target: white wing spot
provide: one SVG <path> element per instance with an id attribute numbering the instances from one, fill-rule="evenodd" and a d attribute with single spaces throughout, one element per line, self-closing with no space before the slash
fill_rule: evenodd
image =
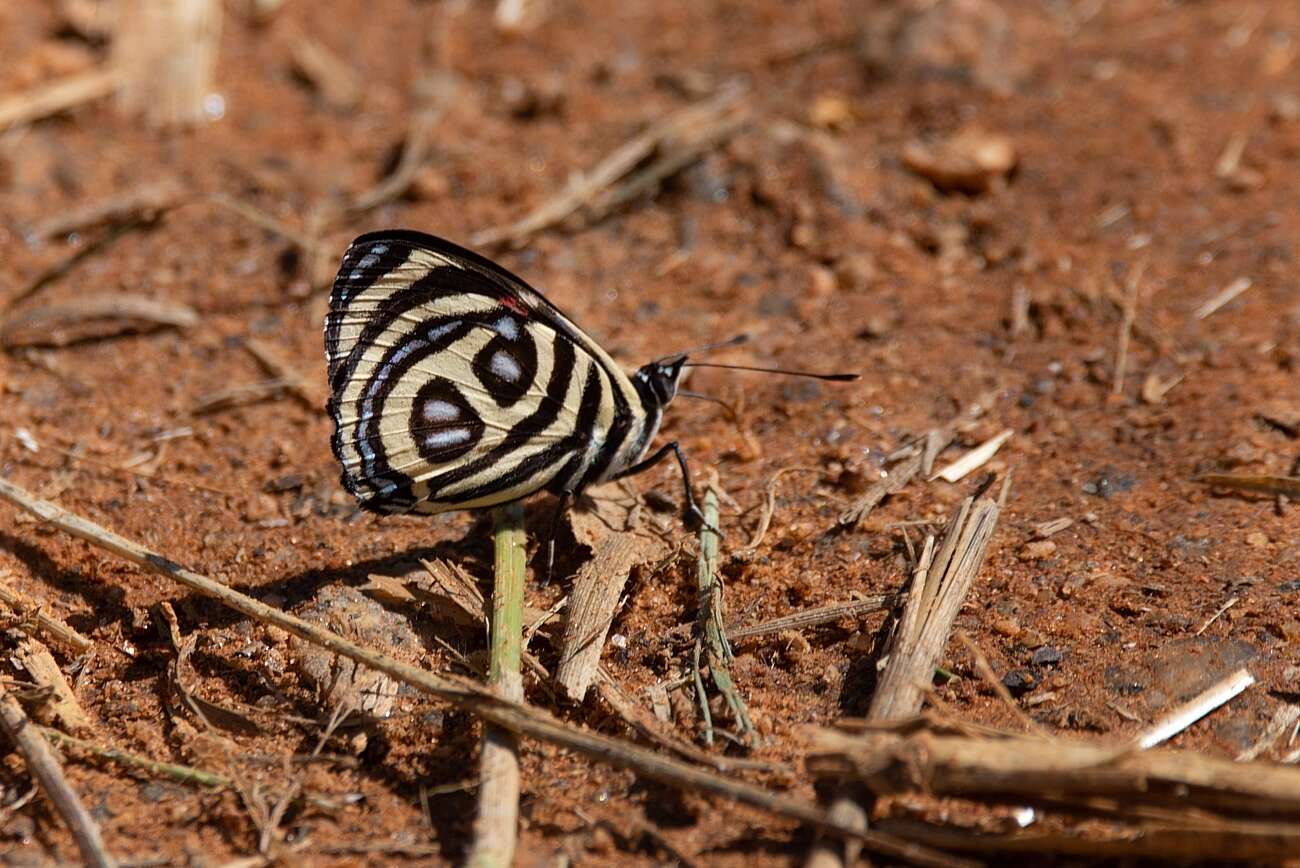
<path id="1" fill-rule="evenodd" d="M 522 376 L 522 370 L 517 360 L 504 350 L 498 350 L 492 357 L 490 364 L 491 371 L 498 377 L 508 382 L 514 383 L 519 381 Z"/>
<path id="2" fill-rule="evenodd" d="M 425 436 L 424 441 L 426 446 L 432 449 L 449 448 L 467 443 L 471 438 L 471 431 L 466 428 L 451 428 L 437 431 Z"/>
<path id="3" fill-rule="evenodd" d="M 519 326 L 517 320 L 507 315 L 502 317 L 494 324 L 494 329 L 500 335 L 511 341 L 519 339 Z"/>
<path id="4" fill-rule="evenodd" d="M 426 403 L 423 409 L 423 415 L 426 420 L 432 422 L 451 422 L 457 420 L 460 416 L 460 408 L 449 402 L 442 400 L 434 399 Z"/>

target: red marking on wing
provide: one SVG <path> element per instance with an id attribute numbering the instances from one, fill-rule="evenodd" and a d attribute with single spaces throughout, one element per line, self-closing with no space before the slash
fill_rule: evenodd
<path id="1" fill-rule="evenodd" d="M 513 312 L 526 318 L 529 314 L 528 308 L 519 300 L 513 296 L 505 295 L 501 300 L 502 305 Z"/>

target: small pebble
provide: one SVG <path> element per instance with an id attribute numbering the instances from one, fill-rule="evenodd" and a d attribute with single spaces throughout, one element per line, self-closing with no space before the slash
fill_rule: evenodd
<path id="1" fill-rule="evenodd" d="M 1038 680 L 1034 673 L 1026 669 L 1017 669 L 1009 672 L 1003 677 L 1002 682 L 1005 687 L 1014 693 L 1022 693 L 1031 690 L 1038 686 Z"/>
<path id="2" fill-rule="evenodd" d="M 1036 666 L 1054 665 L 1060 662 L 1063 656 L 1060 650 L 1052 646 L 1044 646 L 1036 650 L 1032 656 L 1031 663 Z"/>
<path id="3" fill-rule="evenodd" d="M 1049 539 L 1030 542 L 1020 549 L 1019 558 L 1024 561 L 1044 559 L 1052 556 L 1057 550 L 1057 543 Z"/>

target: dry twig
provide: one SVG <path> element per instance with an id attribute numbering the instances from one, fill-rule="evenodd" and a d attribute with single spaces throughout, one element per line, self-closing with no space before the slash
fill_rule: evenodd
<path id="1" fill-rule="evenodd" d="M 0 100 L 0 132 L 14 125 L 29 123 L 61 112 L 109 95 L 117 88 L 118 74 L 112 70 L 99 69 L 58 80 Z"/>
<path id="2" fill-rule="evenodd" d="M 26 637 L 20 641 L 11 653 L 13 658 L 28 674 L 30 680 L 48 691 L 48 698 L 38 710 L 37 717 L 45 722 L 55 721 L 70 730 L 84 732 L 92 729 L 92 724 L 59 666 L 46 646 L 34 638 Z"/>
<path id="3" fill-rule="evenodd" d="M 1300 477 L 1292 476 L 1264 475 L 1203 474 L 1192 480 L 1202 484 L 1242 491 L 1274 495 L 1282 495 L 1293 498 L 1300 498 Z"/>
<path id="4" fill-rule="evenodd" d="M 1239 277 L 1218 293 L 1199 306 L 1194 313 L 1194 317 L 1198 320 L 1204 320 L 1225 306 L 1252 287 L 1252 281 L 1246 277 Z"/>
<path id="5" fill-rule="evenodd" d="M 941 478 L 950 483 L 958 482 L 971 472 L 986 464 L 1013 434 L 1013 429 L 1005 429 L 998 434 L 971 450 L 955 461 L 941 469 L 930 478 Z"/>
<path id="6" fill-rule="evenodd" d="M 222 20 L 222 4 L 216 0 L 175 0 L 161 4 L 146 0 L 115 0 L 114 10 L 117 14 L 111 44 L 115 71 L 119 75 L 118 104 L 124 113 L 143 115 L 149 123 L 159 126 L 198 124 L 207 118 L 206 100 L 212 92 L 212 81 Z"/>
<path id="7" fill-rule="evenodd" d="M 620 146 L 586 172 L 573 176 L 563 190 L 514 223 L 482 231 L 471 237 L 471 244 L 482 247 L 519 243 L 538 232 L 559 224 L 585 208 L 597 219 L 630 199 L 654 189 L 665 179 L 698 159 L 704 153 L 733 134 L 748 121 L 742 100 L 745 90 L 738 85 L 725 87 L 713 96 L 672 113 Z M 637 173 L 637 168 L 653 157 L 658 157 Z M 620 186 L 615 185 L 622 179 L 628 179 Z"/>
<path id="8" fill-rule="evenodd" d="M 461 88 L 459 79 L 447 73 L 434 73 L 416 82 L 415 97 L 416 104 L 397 164 L 391 174 L 372 188 L 357 195 L 348 206 L 353 213 L 366 211 L 401 197 L 409 188 L 419 170 L 430 157 L 433 131 L 455 100 Z"/>
<path id="9" fill-rule="evenodd" d="M 79 207 L 43 221 L 32 228 L 30 234 L 38 239 L 51 239 L 103 225 L 116 226 L 137 221 L 147 224 L 154 222 L 164 213 L 180 203 L 185 192 L 183 187 L 176 179 L 166 179 L 136 187 L 102 201 Z"/>
<path id="10" fill-rule="evenodd" d="M 30 623 L 33 629 L 28 629 L 29 635 L 38 630 L 80 656 L 95 647 L 93 642 L 65 623 L 49 614 L 44 607 L 24 595 L 9 584 L 12 574 L 7 570 L 1 570 L 0 575 L 0 601 L 12 609 L 19 622 L 20 627 Z"/>
<path id="11" fill-rule="evenodd" d="M 901 463 L 889 470 L 885 477 L 871 486 L 855 504 L 839 516 L 838 524 L 843 527 L 857 527 L 885 497 L 899 492 L 919 473 L 927 475 L 934 460 L 953 438 L 952 430 L 946 427 L 933 429 L 927 433 L 923 447 Z"/>
<path id="12" fill-rule="evenodd" d="M 803 629 L 848 618 L 854 618 L 891 608 L 898 599 L 893 595 L 878 595 L 856 600 L 800 611 L 746 627 L 728 629 L 726 636 L 729 641 L 734 642 L 785 631 Z"/>
<path id="13" fill-rule="evenodd" d="M 1112 392 L 1116 395 L 1122 394 L 1127 365 L 1129 347 L 1134 323 L 1136 321 L 1141 279 L 1145 271 L 1146 265 L 1145 261 L 1138 265 L 1127 281 L 1127 290 L 1123 307 L 1117 342 L 1116 360 L 1113 375 Z"/>
<path id="14" fill-rule="evenodd" d="M 66 823 L 77 844 L 85 864 L 105 868 L 115 864 L 107 850 L 97 826 L 68 783 L 58 761 L 38 728 L 29 720 L 19 704 L 0 683 L 0 727 L 23 756 L 28 768 Z"/>
<path id="15" fill-rule="evenodd" d="M 1182 705 L 1176 708 L 1137 737 L 1134 743 L 1141 749 L 1150 748 L 1167 740 L 1187 728 L 1200 719 L 1228 702 L 1255 683 L 1254 677 L 1244 668 L 1232 673 Z"/>
<path id="16" fill-rule="evenodd" d="M 868 712 L 868 720 L 885 722 L 913 718 L 921 709 L 939 657 L 947 643 L 954 620 L 981 565 L 1009 488 L 1008 478 L 997 501 L 988 498 L 966 499 L 947 525 L 936 553 L 934 536 L 927 536 L 914 571 L 902 615 L 888 649 L 888 662 L 880 678 Z M 833 868 L 852 861 L 844 861 L 843 848 L 823 839 L 813 845 L 806 868 Z M 834 801 L 831 812 L 857 827 L 866 828 L 866 812 L 850 793 L 844 793 Z"/>
<path id="17" fill-rule="evenodd" d="M 62 347 L 73 343 L 166 327 L 189 328 L 200 322 L 197 312 L 183 304 L 128 294 L 95 294 L 81 296 L 74 303 L 44 307 L 7 319 L 0 328 L 0 344 L 7 348 L 42 346 Z"/>
<path id="18" fill-rule="evenodd" d="M 259 364 L 277 381 L 285 383 L 287 388 L 307 409 L 318 412 L 323 411 L 326 403 L 326 396 L 321 388 L 313 387 L 307 377 L 291 365 L 277 348 L 266 342 L 254 337 L 249 337 L 244 340 L 244 346 Z"/>

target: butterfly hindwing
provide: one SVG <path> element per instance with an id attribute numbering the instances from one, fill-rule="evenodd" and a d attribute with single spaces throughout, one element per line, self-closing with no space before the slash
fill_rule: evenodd
<path id="1" fill-rule="evenodd" d="M 519 279 L 489 261 L 440 239 L 411 232 L 381 232 L 359 237 L 346 252 L 333 289 L 325 330 L 334 451 L 343 466 L 343 484 L 369 509 L 383 512 L 434 511 L 504 503 L 545 488 L 570 491 L 600 472 L 633 424 L 636 390 L 609 356 L 557 309 Z"/>

